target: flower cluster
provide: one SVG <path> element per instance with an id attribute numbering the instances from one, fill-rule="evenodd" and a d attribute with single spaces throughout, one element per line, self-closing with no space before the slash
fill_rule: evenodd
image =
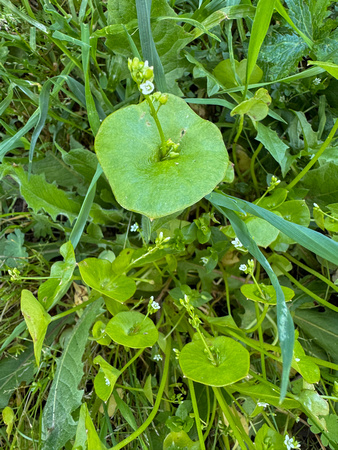
<path id="1" fill-rule="evenodd" d="M 284 445 L 286 446 L 287 450 L 290 450 L 294 449 L 296 450 L 301 448 L 299 443 L 296 441 L 294 437 L 291 438 L 287 435 L 286 434 L 284 441 Z"/>
<path id="2" fill-rule="evenodd" d="M 154 297 L 152 296 L 151 295 L 148 305 L 148 314 L 152 314 L 159 310 L 160 308 L 160 306 L 158 302 L 154 301 Z"/>
<path id="3" fill-rule="evenodd" d="M 136 82 L 141 93 L 145 95 L 148 95 L 152 93 L 154 89 L 154 83 L 153 85 L 154 76 L 153 67 L 148 65 L 148 61 L 141 61 L 136 57 L 132 59 L 128 58 L 128 67 L 132 77 L 135 82 Z"/>

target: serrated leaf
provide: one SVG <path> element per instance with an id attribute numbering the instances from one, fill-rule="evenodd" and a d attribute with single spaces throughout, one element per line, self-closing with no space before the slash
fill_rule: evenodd
<path id="1" fill-rule="evenodd" d="M 298 29 L 302 31 L 306 36 L 312 39 L 313 35 L 312 15 L 309 7 L 306 1 L 302 0 L 285 0 L 288 7 L 288 12 L 291 19 Z"/>
<path id="2" fill-rule="evenodd" d="M 51 448 L 58 450 L 63 447 L 67 441 L 73 437 L 76 432 L 76 423 L 71 415 L 80 405 L 83 394 L 83 390 L 78 390 L 78 386 L 81 380 L 83 373 L 83 367 L 82 358 L 88 336 L 89 330 L 101 306 L 101 301 L 97 300 L 86 308 L 67 339 L 62 355 L 57 360 L 57 366 L 44 410 L 42 420 L 42 428 L 43 450 L 50 450 Z"/>
<path id="3" fill-rule="evenodd" d="M 27 260 L 28 254 L 24 245 L 24 234 L 19 229 L 15 229 L 14 233 L 9 233 L 5 239 L 1 239 L 0 244 L 0 260 L 3 260 L 6 265 L 11 268 L 19 268 L 24 265 Z"/>
<path id="4" fill-rule="evenodd" d="M 39 301 L 35 298 L 31 292 L 27 290 L 23 290 L 21 293 L 21 310 L 26 322 L 29 331 L 33 341 L 35 357 L 36 361 L 38 367 L 40 363 L 40 357 L 43 343 L 47 330 L 47 328 L 51 320 L 51 318 Z"/>
<path id="5" fill-rule="evenodd" d="M 270 36 L 267 36 L 261 48 L 258 61 L 265 64 L 261 66 L 265 75 L 265 80 L 272 81 L 287 76 L 296 69 L 298 63 L 306 53 L 307 46 L 303 39 L 295 34 L 282 34 L 275 32 Z"/>
<path id="6" fill-rule="evenodd" d="M 38 212 L 42 209 L 52 216 L 54 222 L 58 215 L 62 214 L 68 217 L 72 223 L 77 216 L 80 209 L 80 205 L 69 197 L 65 191 L 58 189 L 56 185 L 48 183 L 45 179 L 43 175 L 32 175 L 28 181 L 27 173 L 20 167 L 18 167 L 13 170 L 12 177 L 20 184 L 20 191 L 23 197 L 26 201 L 29 207 L 33 209 L 36 214 Z"/>

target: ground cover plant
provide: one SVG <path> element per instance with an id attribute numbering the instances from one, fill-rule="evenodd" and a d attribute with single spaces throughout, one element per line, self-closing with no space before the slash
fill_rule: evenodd
<path id="1" fill-rule="evenodd" d="M 253 449 L 338 449 L 338 341 L 337 337 L 338 293 L 338 118 L 338 7 L 331 0 L 151 0 L 0 0 L 0 219 L 1 320 L 0 351 L 0 447 L 4 449 Z"/>

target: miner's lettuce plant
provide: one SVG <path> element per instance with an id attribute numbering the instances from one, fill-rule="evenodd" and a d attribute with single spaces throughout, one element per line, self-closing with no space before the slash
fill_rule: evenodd
<path id="1" fill-rule="evenodd" d="M 0 253 L 4 283 L 0 289 L 4 300 L 0 366 L 1 448 L 177 449 L 236 448 L 255 450 L 299 448 L 298 421 L 308 429 L 301 446 L 316 441 L 335 450 L 338 444 L 336 411 L 338 356 L 335 344 L 338 249 L 337 229 L 337 104 L 334 94 L 337 82 L 337 60 L 336 11 L 330 2 L 260 0 L 256 2 L 190 1 L 84 1 L 20 3 L 0 0 L 1 94 L 0 194 L 2 203 Z"/>

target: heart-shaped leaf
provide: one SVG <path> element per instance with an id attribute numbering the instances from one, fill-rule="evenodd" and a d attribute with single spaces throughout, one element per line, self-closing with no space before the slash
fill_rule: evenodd
<path id="1" fill-rule="evenodd" d="M 175 144 L 179 144 L 179 155 L 171 159 L 160 159 L 160 148 L 161 142 L 159 133 L 147 102 L 145 101 L 137 105 L 132 105 L 117 111 L 107 117 L 102 124 L 95 140 L 95 149 L 100 163 L 117 200 L 124 208 L 141 213 L 151 218 L 156 218 L 168 215 L 192 205 L 209 193 L 224 179 L 228 164 L 228 156 L 221 133 L 215 125 L 201 118 L 179 97 L 168 95 L 168 102 L 160 108 L 158 115 L 166 140 L 171 139 Z"/>
<path id="2" fill-rule="evenodd" d="M 199 340 L 192 342 L 184 346 L 180 354 L 179 363 L 183 372 L 186 377 L 195 381 L 206 385 L 219 387 L 232 384 L 248 375 L 250 360 L 249 352 L 239 343 L 233 339 L 222 336 L 210 340 L 210 344 L 218 354 L 218 365 L 216 366 L 209 360 L 203 342 Z"/>
<path id="3" fill-rule="evenodd" d="M 151 319 L 136 311 L 128 311 L 126 312 L 120 312 L 110 320 L 106 327 L 106 333 L 116 342 L 121 345 L 132 348 L 141 348 L 150 347 L 154 345 L 158 338 L 158 331 Z"/>

